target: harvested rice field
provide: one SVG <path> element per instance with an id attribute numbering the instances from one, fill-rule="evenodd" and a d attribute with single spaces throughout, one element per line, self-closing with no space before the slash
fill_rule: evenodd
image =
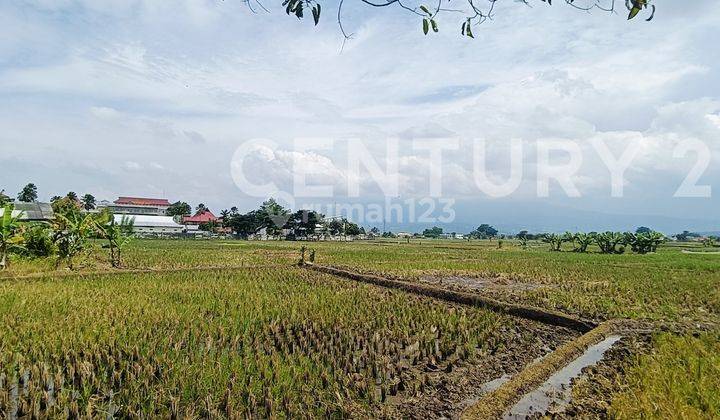
<path id="1" fill-rule="evenodd" d="M 668 247 L 648 256 L 552 253 L 538 245 L 524 250 L 508 242 L 502 250 L 489 241 L 303 243 L 315 252 L 315 265 L 343 268 L 359 275 L 355 280 L 297 266 L 302 243 L 281 242 L 137 240 L 127 249 L 124 269 L 111 269 L 90 251 L 73 271 L 55 269 L 51 261 L 17 260 L 0 275 L 0 416 L 10 418 L 300 418 L 446 418 L 473 417 L 474 407 L 491 405 L 497 418 L 510 413 L 522 396 L 543 387 L 549 376 L 584 353 L 577 343 L 594 344 L 587 333 L 504 311 L 502 304 L 561 314 L 596 324 L 612 319 L 612 346 L 572 379 L 568 398 L 531 416 L 622 418 L 657 417 L 713 418 L 719 415 L 718 332 L 720 260 L 710 255 L 693 255 Z M 424 296 L 407 290 L 360 281 L 367 274 L 393 282 L 426 286 L 477 297 L 478 304 L 459 303 L 446 296 Z M 485 299 L 501 306 L 485 306 Z"/>

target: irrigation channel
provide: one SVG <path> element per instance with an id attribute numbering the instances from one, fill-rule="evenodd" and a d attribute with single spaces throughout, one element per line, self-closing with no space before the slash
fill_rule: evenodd
<path id="1" fill-rule="evenodd" d="M 363 282 L 455 303 L 474 306 L 553 326 L 572 329 L 583 334 L 560 346 L 553 352 L 530 364 L 512 377 L 504 376 L 483 385 L 484 394 L 460 414 L 463 419 L 513 418 L 524 418 L 531 415 L 543 414 L 552 406 L 561 407 L 570 402 L 570 382 L 579 376 L 584 368 L 597 364 L 603 356 L 622 337 L 616 333 L 615 323 L 611 321 L 600 324 L 554 311 L 503 302 L 475 294 L 445 289 L 438 287 L 354 272 L 330 266 L 317 265 L 303 261 L 300 265 L 304 268 L 356 281 Z"/>

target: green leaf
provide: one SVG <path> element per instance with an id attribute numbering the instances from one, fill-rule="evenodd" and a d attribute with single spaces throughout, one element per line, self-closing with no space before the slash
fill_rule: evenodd
<path id="1" fill-rule="evenodd" d="M 423 32 L 426 36 L 428 34 L 429 28 L 429 23 L 427 19 L 423 19 Z"/>
<path id="2" fill-rule="evenodd" d="M 431 14 L 427 7 L 423 5 L 421 5 L 420 8 L 421 10 L 430 16 L 431 16 Z"/>
<path id="3" fill-rule="evenodd" d="M 633 19 L 641 10 L 641 8 L 637 6 L 634 6 L 630 11 L 629 15 L 628 16 L 628 20 Z"/>
<path id="4" fill-rule="evenodd" d="M 431 19 L 430 21 L 433 31 L 437 33 L 438 31 L 438 27 L 434 19 Z"/>
<path id="5" fill-rule="evenodd" d="M 471 26 L 470 22 L 467 22 L 466 31 L 466 35 L 469 37 L 474 39 L 473 32 L 472 34 Z"/>

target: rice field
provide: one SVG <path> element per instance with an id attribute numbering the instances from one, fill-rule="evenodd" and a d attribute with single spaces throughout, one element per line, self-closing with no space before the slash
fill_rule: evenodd
<path id="1" fill-rule="evenodd" d="M 502 249 L 498 249 L 495 241 L 460 242 L 423 240 L 413 243 L 380 243 L 341 247 L 318 245 L 317 262 L 387 276 L 415 280 L 431 277 L 466 277 L 470 279 L 495 279 L 506 282 L 530 285 L 498 292 L 491 290 L 486 291 L 502 298 L 601 320 L 619 318 L 665 321 L 720 321 L 720 256 L 714 255 L 684 254 L 679 247 L 663 247 L 655 254 L 639 255 L 635 254 L 607 255 L 594 253 L 548 252 L 546 244 L 536 244 L 528 250 L 506 241 Z"/>
<path id="2" fill-rule="evenodd" d="M 650 354 L 639 357 L 622 384 L 621 390 L 615 397 L 610 411 L 614 417 L 624 419 L 651 418 L 674 418 L 711 419 L 720 417 L 720 332 L 717 331 L 696 336 L 677 336 L 669 334 L 662 334 L 656 337 L 655 347 Z"/>
<path id="3" fill-rule="evenodd" d="M 377 413 L 389 397 L 421 394 L 426 386 L 428 367 L 446 372 L 492 353 L 502 352 L 509 340 L 534 339 L 532 331 L 519 326 L 512 318 L 474 308 L 456 306 L 369 286 L 352 284 L 324 275 L 290 267 L 283 269 L 256 269 L 128 275 L 94 275 L 73 278 L 5 281 L 0 286 L 0 410 L 5 416 L 64 417 L 206 417 L 347 417 Z M 519 328 L 520 334 L 506 334 Z"/>
<path id="4" fill-rule="evenodd" d="M 650 255 L 610 255 L 549 252 L 543 243 L 524 250 L 507 240 L 501 249 L 491 241 L 386 241 L 343 243 L 137 240 L 124 252 L 124 271 L 109 268 L 99 247 L 80 258 L 76 273 L 56 268 L 52 261 L 14 259 L 10 270 L 0 273 L 0 412 L 2 417 L 158 417 L 162 418 L 321 417 L 412 417 L 425 406 L 448 393 L 453 384 L 471 394 L 485 382 L 521 369 L 524 364 L 546 353 L 573 334 L 555 336 L 546 328 L 493 312 L 358 283 L 295 267 L 302 244 L 314 250 L 317 263 L 413 281 L 427 281 L 490 295 L 501 300 L 559 310 L 597 320 L 618 318 L 676 325 L 716 325 L 720 316 L 720 257 L 683 253 L 684 246 L 667 246 Z M 720 335 L 710 332 L 698 337 L 688 334 L 660 334 L 653 337 L 651 352 L 633 356 L 609 399 L 609 413 L 620 418 L 657 417 L 711 418 L 720 414 L 717 349 Z M 439 417 L 441 412 L 427 412 L 428 417 Z M 155 272 L 127 272 L 132 269 Z"/>

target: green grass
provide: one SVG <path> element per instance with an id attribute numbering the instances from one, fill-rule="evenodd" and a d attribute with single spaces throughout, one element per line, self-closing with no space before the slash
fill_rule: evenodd
<path id="1" fill-rule="evenodd" d="M 611 412 L 614 417 L 624 419 L 655 418 L 695 419 L 720 417 L 720 332 L 704 334 L 696 338 L 689 336 L 677 336 L 666 334 L 657 337 L 652 353 L 640 357 L 629 373 L 624 386 L 625 390 L 613 398 Z"/>
<path id="2" fill-rule="evenodd" d="M 169 273 L 106 275 L 56 279 L 3 281 L 0 288 L 0 412 L 37 413 L 55 418 L 68 410 L 73 415 L 103 416 L 110 410 L 120 417 L 219 416 L 331 416 L 368 415 L 378 408 L 384 398 L 402 388 L 409 393 L 423 389 L 422 367 L 431 359 L 442 366 L 502 349 L 505 344 L 501 326 L 514 324 L 511 318 L 475 308 L 452 306 L 434 300 L 342 280 L 289 266 L 285 269 L 256 269 Z"/>

